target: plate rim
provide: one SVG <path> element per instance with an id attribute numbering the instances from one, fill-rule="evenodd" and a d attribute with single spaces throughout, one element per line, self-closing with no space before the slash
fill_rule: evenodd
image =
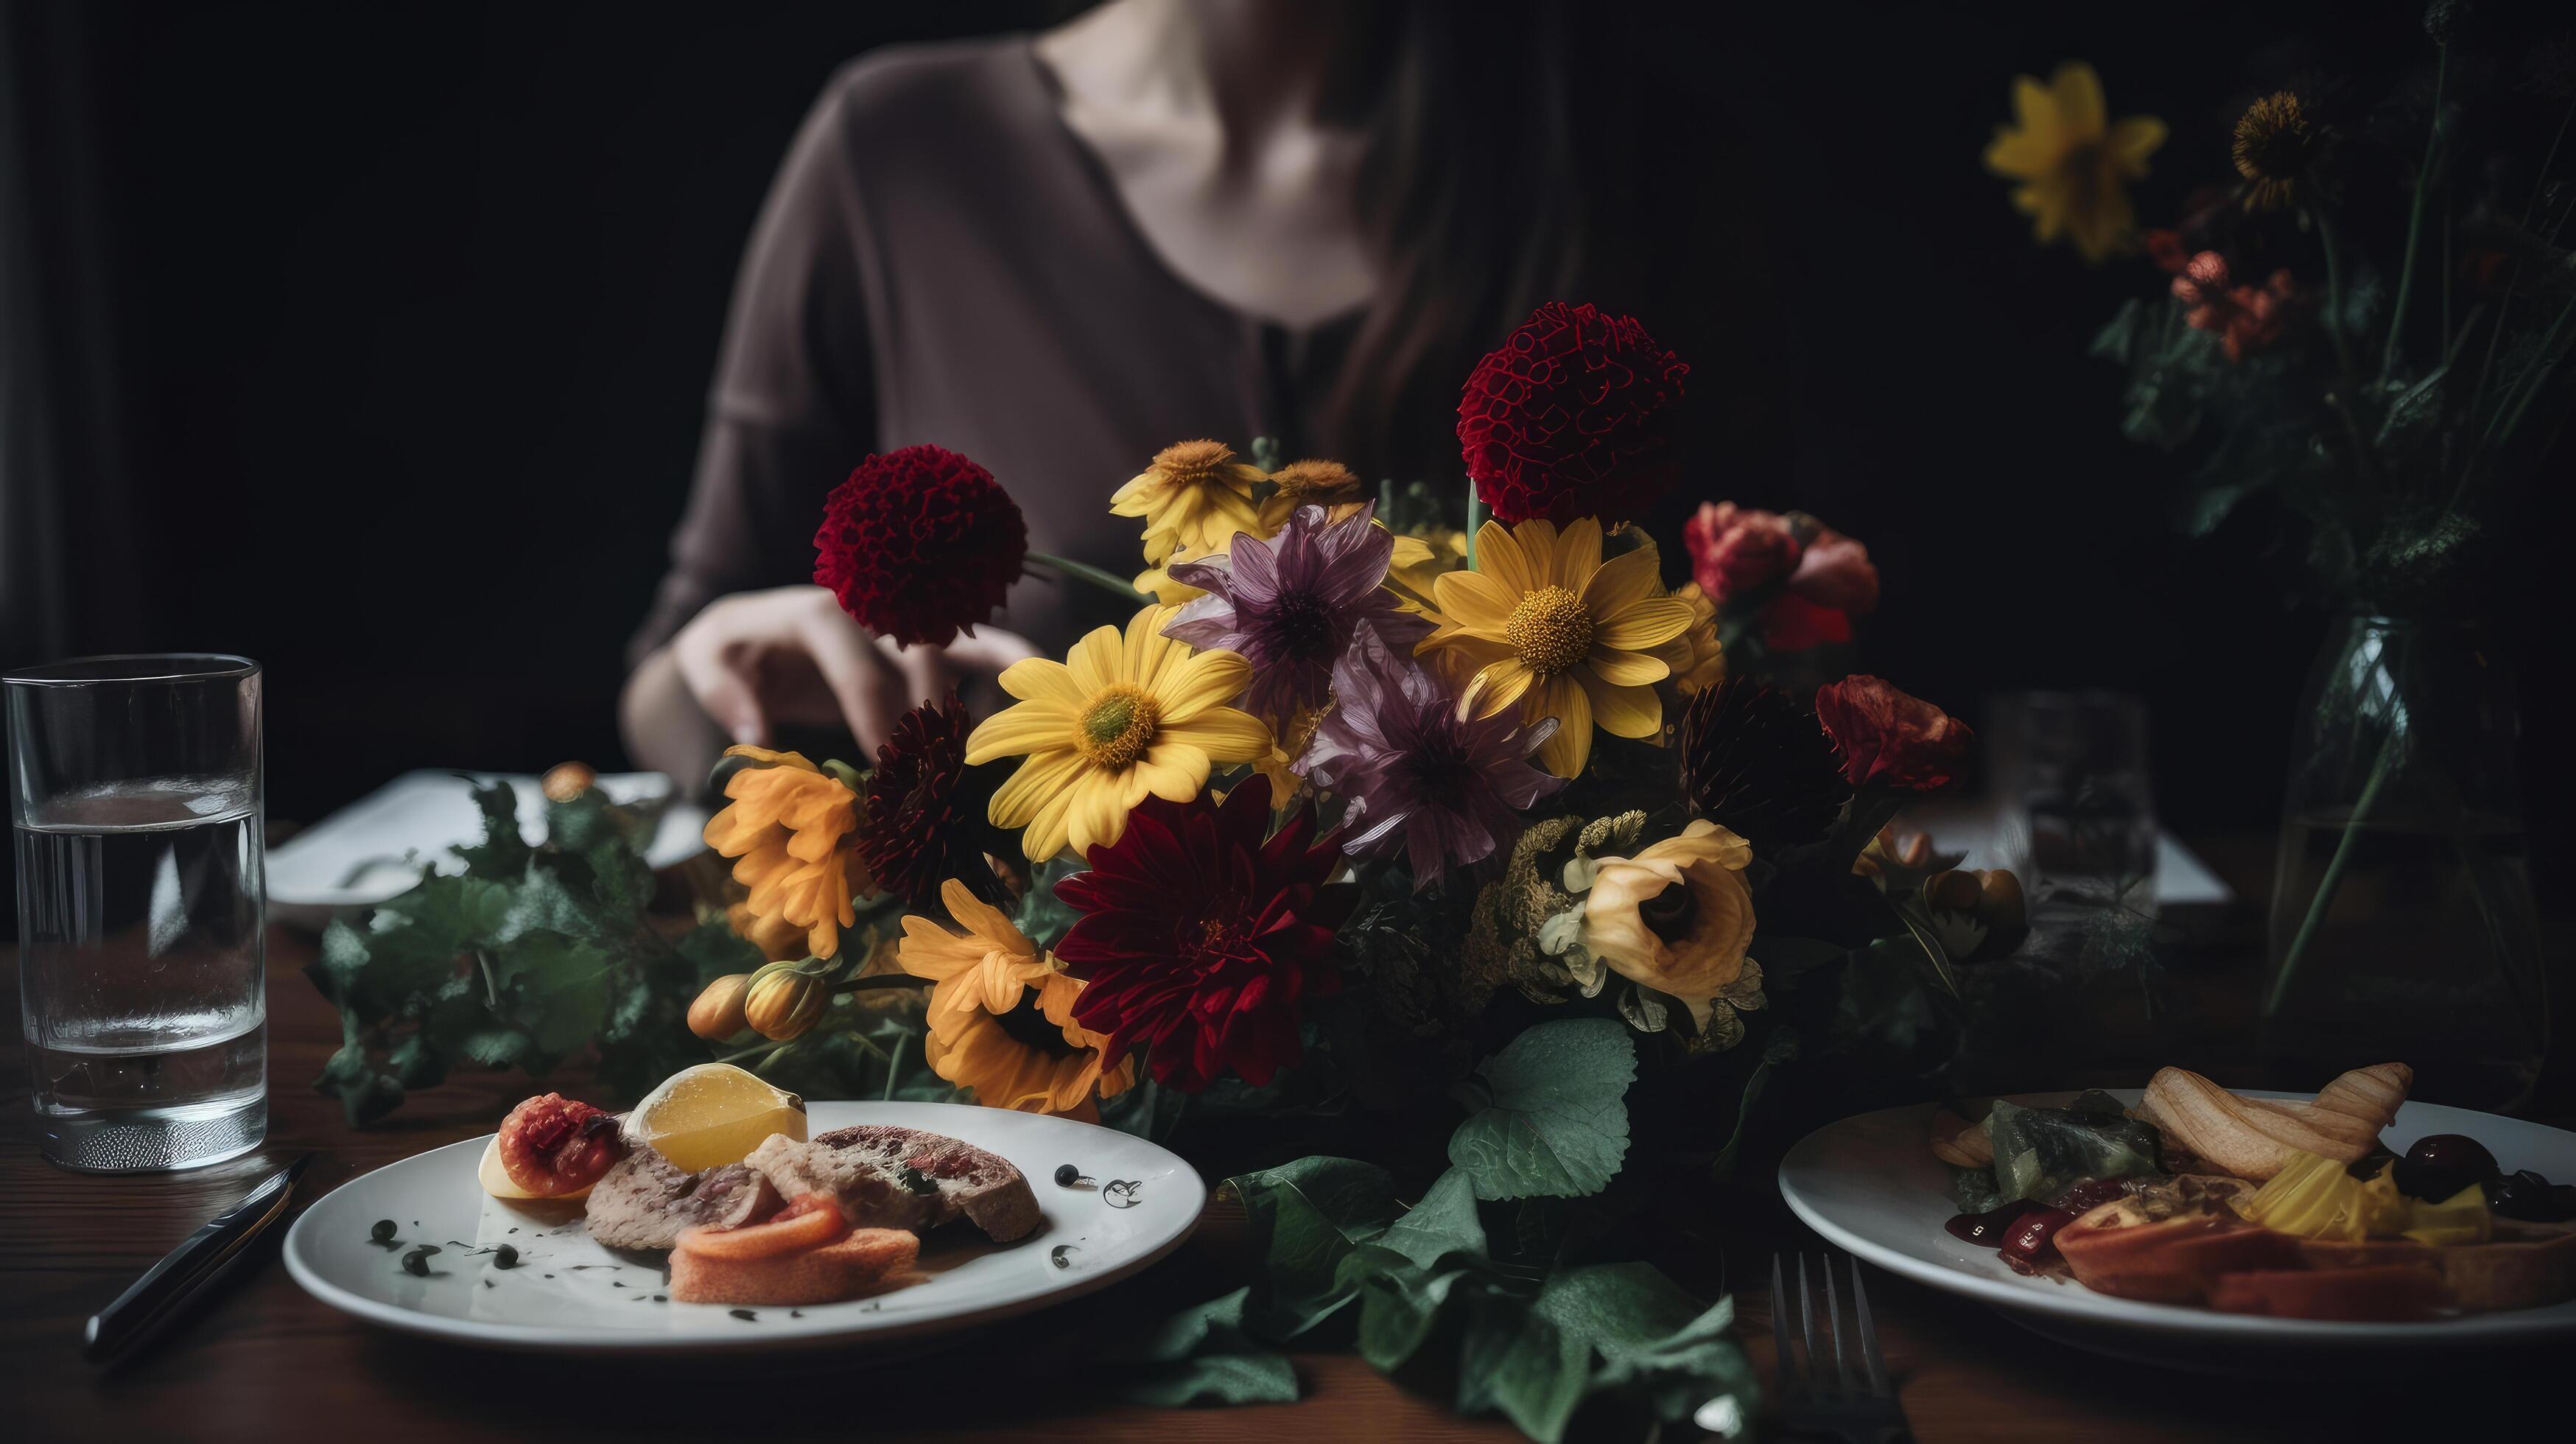
<path id="1" fill-rule="evenodd" d="M 1795 1216 L 1827 1241 L 1898 1276 L 2003 1309 L 2045 1315 L 2075 1324 L 2205 1340 L 2247 1341 L 2287 1346 L 2402 1348 L 2449 1342 L 2468 1345 L 2534 1341 L 2576 1331 L 2576 1316 L 2536 1317 L 2538 1310 L 2507 1310 L 2415 1323 L 2357 1322 L 2291 1319 L 2224 1313 L 2200 1307 L 2116 1298 L 2081 1286 L 1988 1278 L 1947 1263 L 1919 1258 L 1873 1241 L 1838 1222 L 1798 1190 L 1791 1168 L 1833 1132 L 1864 1121 L 1921 1113 L 1926 1121 L 1938 1102 L 1919 1102 L 1851 1115 L 1812 1130 L 1788 1150 L 1774 1175 L 1777 1189 Z M 2576 1137 L 2547 1124 L 2411 1099 L 2400 1107 L 2438 1107 L 2468 1117 L 2489 1119 Z M 2003 1099 L 2027 1106 L 2059 1106 L 2087 1089 L 2000 1094 Z M 2266 1090 L 2238 1090 L 2240 1096 L 2305 1101 L 2314 1094 Z M 2142 1088 L 2099 1089 L 2134 1105 Z"/>
<path id="2" fill-rule="evenodd" d="M 472 1346 L 589 1354 L 612 1353 L 728 1354 L 842 1346 L 869 1348 L 920 1340 L 1051 1308 L 1130 1278 L 1168 1257 L 1197 1233 L 1210 1195 L 1203 1175 L 1183 1156 L 1147 1138 L 1056 1115 L 1023 1114 L 1072 1128 L 1095 1130 L 1163 1155 L 1196 1192 L 1184 1222 L 1167 1240 L 1116 1266 L 1069 1279 L 1059 1288 L 931 1318 L 863 1314 L 864 1321 L 724 1338 L 689 1338 L 660 1333 L 453 1319 L 367 1298 L 326 1277 L 301 1255 L 306 1228 L 325 1201 L 378 1172 L 469 1148 L 477 1161 L 494 1134 L 479 1135 L 395 1159 L 344 1181 L 303 1208 L 288 1229 L 280 1250 L 291 1278 L 313 1298 L 352 1317 L 397 1331 Z M 813 1103 L 863 1108 L 984 1109 L 979 1105 L 895 1100 L 809 1100 Z"/>

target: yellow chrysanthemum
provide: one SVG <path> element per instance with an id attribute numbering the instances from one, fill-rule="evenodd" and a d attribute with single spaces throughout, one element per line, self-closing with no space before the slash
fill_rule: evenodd
<path id="1" fill-rule="evenodd" d="M 997 826 L 1024 827 L 1023 852 L 1034 862 L 1118 840 L 1130 811 L 1149 794 L 1184 803 L 1198 795 L 1215 763 L 1252 762 L 1271 751 L 1272 733 L 1256 717 L 1225 704 L 1242 693 L 1251 673 L 1245 658 L 1222 649 L 1198 652 L 1161 634 L 1175 609 L 1151 605 L 1137 612 L 1124 631 L 1101 626 L 1076 643 L 1064 663 L 1036 657 L 1013 664 L 998 679 L 1004 690 L 1021 701 L 982 722 L 968 739 L 966 760 L 971 766 L 1015 755 L 1025 759 L 992 798 L 988 815 Z"/>
<path id="2" fill-rule="evenodd" d="M 2149 115 L 2110 121 L 2100 79 L 2087 63 L 2072 61 L 2060 65 L 2046 86 L 2030 75 L 2015 78 L 2013 93 L 2017 126 L 1999 126 L 1983 160 L 1993 173 L 2024 182 L 2011 192 L 2014 207 L 2033 216 L 2035 239 L 2045 244 L 2066 233 L 2087 261 L 2097 263 L 2130 246 L 2133 216 L 2124 183 L 2147 175 L 2149 158 L 2166 139 L 2166 123 Z"/>
<path id="3" fill-rule="evenodd" d="M 1667 664 L 1678 694 L 1686 698 L 1724 681 L 1726 664 L 1716 622 L 1717 605 L 1695 582 L 1686 582 L 1671 595 L 1691 605 L 1694 618 L 1688 628 L 1658 653 Z"/>
<path id="4" fill-rule="evenodd" d="M 1259 506 L 1260 534 L 1266 538 L 1275 535 L 1301 505 L 1318 505 L 1334 511 L 1353 509 L 1367 498 L 1358 476 L 1338 461 L 1308 459 L 1290 463 L 1269 477 L 1275 488 Z"/>
<path id="5" fill-rule="evenodd" d="M 1157 453 L 1146 470 L 1130 480 L 1113 494 L 1111 510 L 1114 515 L 1146 518 L 1142 541 L 1145 560 L 1160 567 L 1182 548 L 1197 548 L 1202 555 L 1225 547 L 1235 531 L 1258 530 L 1258 513 L 1252 499 L 1253 486 L 1264 478 L 1257 468 L 1235 460 L 1231 449 L 1210 439 L 1177 443 Z"/>
<path id="6" fill-rule="evenodd" d="M 942 903 L 967 932 L 956 935 L 930 919 L 907 915 L 898 959 L 906 972 L 935 981 L 927 1013 L 924 1058 L 941 1078 L 972 1091 L 984 1106 L 1096 1118 L 1096 1097 L 1116 1096 L 1134 1082 L 1134 1059 L 1104 1071 L 1102 1051 L 1109 1039 L 1078 1025 L 1072 1011 L 1084 984 L 1066 974 L 1005 917 L 953 878 L 942 885 Z"/>
<path id="7" fill-rule="evenodd" d="M 857 827 L 854 791 L 797 753 L 735 745 L 726 755 L 750 758 L 755 765 L 740 769 L 726 782 L 725 793 L 732 801 L 706 823 L 702 839 L 722 856 L 736 859 L 732 876 L 751 891 L 741 907 L 755 923 L 738 929 L 770 956 L 793 944 L 794 929 L 804 929 L 806 951 L 818 958 L 836 954 L 840 929 L 855 922 L 852 858 L 841 844 Z"/>
<path id="8" fill-rule="evenodd" d="M 1560 777 L 1578 776 L 1588 758 L 1594 727 L 1631 738 L 1655 737 L 1661 728 L 1661 704 L 1653 685 L 1670 675 L 1659 653 L 1693 623 L 1691 604 L 1663 592 L 1657 551 L 1651 542 L 1604 562 L 1599 524 L 1583 517 L 1560 531 L 1546 520 L 1529 520 L 1508 529 L 1489 521 L 1477 533 L 1474 569 L 1439 575 L 1434 588 L 1442 625 L 1417 648 L 1427 654 L 1450 653 L 1462 667 L 1473 667 L 1478 713 L 1488 716 L 1518 702 L 1527 721 L 1554 716 L 1561 724 L 1540 751 L 1541 764 Z"/>

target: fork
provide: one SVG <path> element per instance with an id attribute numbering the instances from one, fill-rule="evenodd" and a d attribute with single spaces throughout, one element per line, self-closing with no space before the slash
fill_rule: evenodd
<path id="1" fill-rule="evenodd" d="M 1788 1437 L 1832 1439 L 1859 1444 L 1892 1444 L 1912 1438 L 1889 1377 L 1856 1261 L 1847 1260 L 1857 1349 L 1846 1348 L 1842 1304 L 1836 1288 L 1830 1253 L 1816 1256 L 1824 1293 L 1825 1353 L 1821 1358 L 1806 1255 L 1795 1255 L 1795 1290 L 1787 1288 L 1781 1256 L 1772 1259 L 1771 1320 L 1777 1359 L 1783 1422 Z M 1855 1381 L 1854 1352 L 1861 1378 Z"/>

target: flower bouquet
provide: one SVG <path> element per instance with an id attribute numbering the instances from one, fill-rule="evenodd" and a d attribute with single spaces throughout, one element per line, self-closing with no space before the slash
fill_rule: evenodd
<path id="1" fill-rule="evenodd" d="M 867 458 L 828 501 L 815 574 L 866 628 L 905 644 L 940 643 L 986 620 L 1029 565 L 1119 592 L 1133 617 L 1000 675 L 1010 706 L 975 719 L 951 696 L 909 712 L 869 766 L 735 746 L 713 778 L 727 802 L 704 832 L 731 886 L 656 977 L 694 976 L 694 994 L 609 992 L 603 1040 L 646 1026 L 813 1095 L 945 1099 L 1078 1117 L 1193 1146 L 1192 1119 L 1227 1119 L 1222 1146 L 1292 1136 L 1330 1151 L 1233 1178 L 1269 1267 L 1262 1285 L 1197 1309 L 1136 1361 L 1150 1394 L 1175 1400 L 1294 1397 L 1272 1344 L 1339 1331 L 1382 1368 L 1453 1376 L 1461 1408 L 1498 1410 L 1541 1439 L 1596 1402 L 1672 1418 L 1748 1384 L 1726 1318 L 1618 1244 L 1620 1220 L 1730 1167 L 1772 1072 L 1802 1057 L 1920 1076 L 1946 1061 L 1957 963 L 2010 950 L 2024 930 L 2010 877 L 1955 873 L 1887 828 L 1904 801 L 1953 779 L 1972 740 L 1961 722 L 1867 675 L 1784 691 L 1759 663 L 1814 670 L 1878 594 L 1865 548 L 1813 520 L 1712 503 L 1690 525 L 1691 582 L 1668 588 L 1657 544 L 1630 522 L 1681 477 L 1668 426 L 1688 369 L 1632 319 L 1551 303 L 1484 359 L 1465 384 L 1457 428 L 1472 489 L 1461 517 L 1422 487 L 1366 489 L 1347 467 L 1190 440 L 1163 450 L 1108 503 L 1143 526 L 1136 579 L 1030 553 L 1017 507 L 983 467 L 932 445 Z M 458 1029 L 483 998 L 468 977 L 453 1002 L 413 1011 L 368 979 L 455 944 L 454 928 L 404 943 L 414 905 L 327 947 L 352 1034 L 339 1087 L 363 1086 L 377 1055 L 483 1057 Z M 522 931 L 492 939 L 505 989 L 544 992 Z M 480 1028 L 510 1025 L 500 991 Z M 506 860 L 542 872 L 553 847 Z"/>

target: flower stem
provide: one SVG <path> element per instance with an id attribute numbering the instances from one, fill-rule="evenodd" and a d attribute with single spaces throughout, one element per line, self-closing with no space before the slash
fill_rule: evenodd
<path id="1" fill-rule="evenodd" d="M 1062 576 L 1090 583 L 1130 603 L 1151 599 L 1129 581 L 1092 565 L 1052 554 L 1030 551 L 1025 559 L 1029 562 L 1051 568 Z"/>
<path id="2" fill-rule="evenodd" d="M 881 1101 L 893 1101 L 900 1063 L 905 1044 L 910 1040 L 910 1034 L 899 1034 L 888 1060 L 888 1077 Z"/>
<path id="3" fill-rule="evenodd" d="M 2262 1009 L 2264 1017 L 2273 1017 L 2283 1005 L 2297 969 L 2326 916 L 2356 844 L 2359 832 L 2376 802 L 2392 767 L 2402 739 L 2402 724 L 2393 722 L 2349 815 L 2342 834 L 2313 895 L 2299 929 L 2281 961 Z"/>
<path id="4" fill-rule="evenodd" d="M 2431 186 L 2436 146 L 2443 133 L 2441 110 L 2447 71 L 2447 42 L 2437 47 L 2437 61 L 2430 127 L 2424 157 L 2419 163 L 2398 284 L 2382 358 L 2380 380 L 2384 385 L 2394 370 L 2403 334 L 2413 281 L 2427 193 Z"/>
<path id="5" fill-rule="evenodd" d="M 2333 226 L 2321 210 L 2314 213 L 2327 270 L 2328 300 L 2326 311 L 2327 330 L 2335 350 L 2339 369 L 2347 391 L 2358 385 L 2346 334 L 2339 250 Z"/>
<path id="6" fill-rule="evenodd" d="M 1476 490 L 1474 481 L 1470 479 L 1468 487 L 1465 534 L 1465 558 L 1468 569 L 1472 570 L 1475 564 L 1478 533 L 1486 517 L 1486 508 Z"/>

